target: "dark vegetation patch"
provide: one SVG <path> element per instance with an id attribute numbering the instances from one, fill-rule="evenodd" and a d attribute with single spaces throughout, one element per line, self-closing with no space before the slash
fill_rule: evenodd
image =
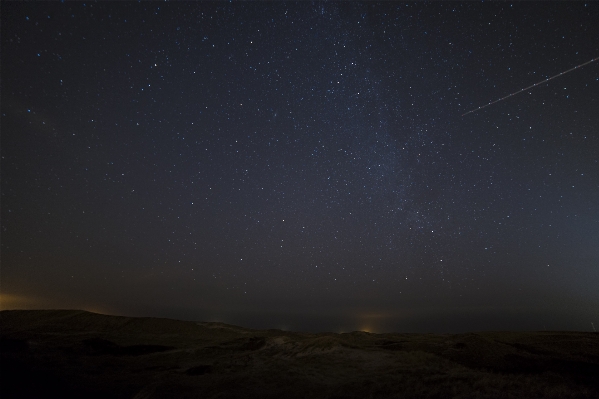
<path id="1" fill-rule="evenodd" d="M 50 372 L 37 370 L 33 369 L 28 365 L 16 359 L 7 358 L 3 355 L 0 364 L 0 381 L 2 397 L 11 398 L 23 397 L 21 398 L 50 397 L 45 395 L 59 394 L 64 395 L 61 391 L 62 381 L 57 376 Z"/>
<path id="2" fill-rule="evenodd" d="M 251 337 L 246 340 L 241 346 L 242 351 L 243 350 L 258 350 L 265 346 L 266 345 L 266 341 L 264 337 Z"/>
<path id="3" fill-rule="evenodd" d="M 184 373 L 191 376 L 195 376 L 207 374 L 211 372 L 212 370 L 212 366 L 208 365 L 200 365 L 189 368 Z"/>
<path id="4" fill-rule="evenodd" d="M 51 370 L 38 367 L 31 359 L 21 357 L 22 353 L 0 351 L 0 398 L 4 399 L 15 398 L 21 398 L 25 399 L 32 398 L 50 398 L 73 399 L 85 398 L 90 399 L 100 399 L 108 396 L 96 390 L 90 390 L 86 387 L 82 387 L 71 384 L 69 380 L 63 376 L 60 376 L 60 370 Z"/>
<path id="5" fill-rule="evenodd" d="M 238 351 L 253 351 L 258 350 L 262 348 L 266 345 L 266 340 L 264 337 L 255 336 L 249 337 L 240 338 L 220 344 L 217 348 Z"/>
<path id="6" fill-rule="evenodd" d="M 17 352 L 23 352 L 29 350 L 29 345 L 27 341 L 22 339 L 0 338 L 0 353 Z"/>
<path id="7" fill-rule="evenodd" d="M 92 338 L 82 341 L 85 346 L 92 350 L 94 354 L 126 355 L 133 356 L 145 355 L 160 352 L 162 352 L 174 349 L 174 347 L 159 345 L 141 345 L 121 346 L 111 341 L 99 338 Z"/>
<path id="8" fill-rule="evenodd" d="M 599 387 L 599 364 L 580 361 L 548 358 L 530 357 L 514 354 L 504 356 L 509 365 L 508 372 L 514 374 L 537 374 L 547 372 L 553 372 L 563 376 L 567 376 L 577 381 Z"/>
<path id="9" fill-rule="evenodd" d="M 405 350 L 405 346 L 401 343 L 405 341 L 384 340 L 380 340 L 382 341 L 377 342 L 377 346 L 382 349 L 386 350 L 395 351 Z"/>
<path id="10" fill-rule="evenodd" d="M 540 355 L 553 355 L 553 352 L 533 347 L 534 346 L 524 344 L 516 343 L 506 343 L 509 345 L 521 351 L 527 352 L 531 354 Z"/>

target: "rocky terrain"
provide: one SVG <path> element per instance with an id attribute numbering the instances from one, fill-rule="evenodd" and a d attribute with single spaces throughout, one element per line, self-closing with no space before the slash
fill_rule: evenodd
<path id="1" fill-rule="evenodd" d="M 75 310 L 7 310 L 0 312 L 1 398 L 352 398 L 599 398 L 599 334 L 586 332 L 490 332 L 459 334 L 375 334 L 362 332 L 309 334 L 276 330 L 253 330 L 221 323 L 192 322 L 165 319 L 110 316 Z"/>

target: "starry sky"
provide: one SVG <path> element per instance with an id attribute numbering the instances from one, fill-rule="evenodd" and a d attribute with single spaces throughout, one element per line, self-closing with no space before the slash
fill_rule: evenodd
<path id="1" fill-rule="evenodd" d="M 279 328 L 305 331 L 452 332 L 487 330 L 590 330 L 599 324 L 599 64 L 592 63 L 472 113 L 463 114 L 599 56 L 599 2 L 448 3 L 368 3 L 80 2 L 41 3 L 2 2 L 1 73 L 1 308 L 77 308 L 113 314 L 227 322 L 254 328 Z"/>

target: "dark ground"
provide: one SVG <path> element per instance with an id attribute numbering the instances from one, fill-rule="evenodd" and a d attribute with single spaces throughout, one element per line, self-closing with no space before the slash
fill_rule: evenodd
<path id="1" fill-rule="evenodd" d="M 599 334 L 586 332 L 493 332 L 458 334 L 372 334 L 363 332 L 310 334 L 273 330 L 252 330 L 220 323 L 201 323 L 164 319 L 109 316 L 74 310 L 1 311 L 1 398 L 10 398 L 363 398 L 599 398 Z"/>

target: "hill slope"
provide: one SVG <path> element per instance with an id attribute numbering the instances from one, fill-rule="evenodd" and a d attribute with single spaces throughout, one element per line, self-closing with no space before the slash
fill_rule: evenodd
<path id="1" fill-rule="evenodd" d="M 325 333 L 321 334 L 296 333 L 277 330 L 254 330 L 218 323 L 200 323 L 165 319 L 110 316 L 75 310 L 0 311 L 1 386 L 3 398 L 63 397 L 118 398 L 351 398 L 537 397 L 542 398 L 599 398 L 599 334 L 579 332 L 492 332 L 451 335 L 416 334 Z"/>

